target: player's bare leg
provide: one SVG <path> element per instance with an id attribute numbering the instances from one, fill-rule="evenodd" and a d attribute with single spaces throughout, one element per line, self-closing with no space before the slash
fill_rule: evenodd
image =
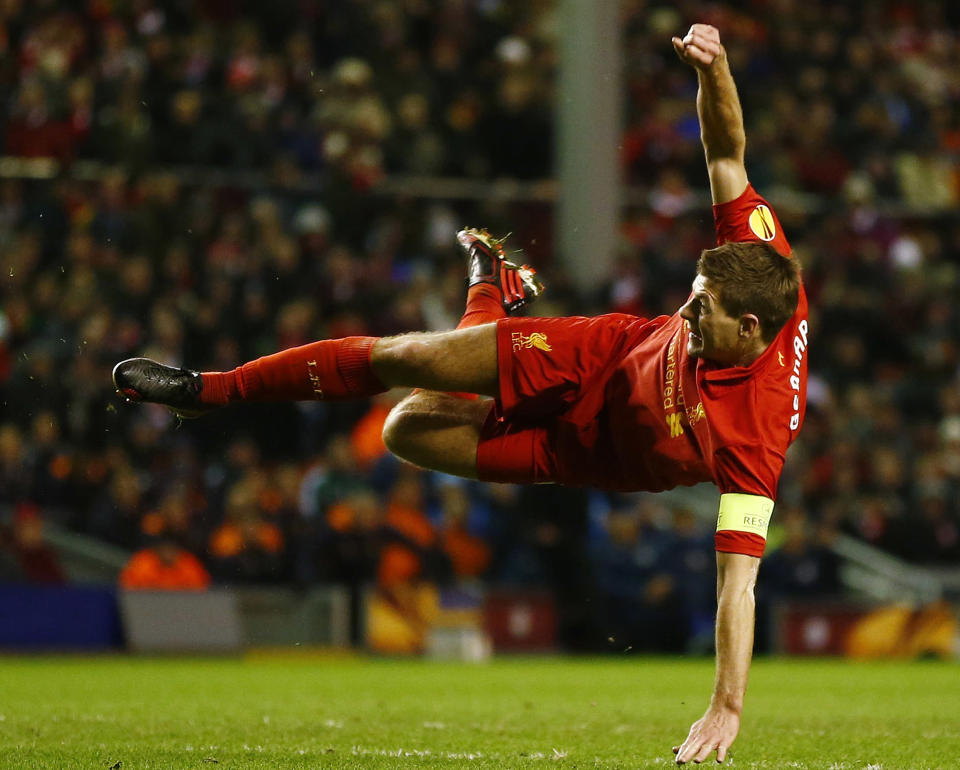
<path id="1" fill-rule="evenodd" d="M 476 458 L 481 429 L 492 404 L 464 394 L 497 395 L 497 374 L 495 324 L 489 323 L 440 335 L 414 334 L 383 340 L 374 347 L 372 358 L 375 371 L 383 370 L 383 377 L 416 378 L 421 385 L 395 407 L 388 416 L 383 429 L 384 443 L 393 454 L 417 466 L 468 478 L 477 478 Z M 420 357 L 431 358 L 438 379 L 428 383 L 411 370 L 411 361 Z M 451 383 L 449 376 L 475 378 L 473 382 L 458 381 L 454 388 L 439 382 Z M 455 343 L 458 339 L 467 342 L 467 350 Z M 449 350 L 450 340 L 456 348 Z"/>
<path id="2" fill-rule="evenodd" d="M 494 323 L 446 332 L 414 333 L 378 339 L 373 345 L 370 355 L 370 364 L 374 374 L 387 387 L 411 387 L 440 391 L 455 391 L 492 396 L 498 395 L 496 330 Z"/>
<path id="3" fill-rule="evenodd" d="M 477 478 L 476 458 L 481 429 L 492 405 L 490 401 L 471 400 L 444 391 L 458 391 L 493 396 L 498 394 L 496 325 L 489 323 L 444 333 L 409 334 L 380 340 L 373 348 L 370 360 L 374 371 L 384 383 L 427 388 L 410 394 L 392 410 L 384 426 L 383 437 L 387 448 L 397 456 L 418 466 L 468 478 Z"/>
<path id="4" fill-rule="evenodd" d="M 492 407 L 492 402 L 485 400 L 467 400 L 450 394 L 433 391 L 422 391 L 408 396 L 391 411 L 384 426 L 383 437 L 387 448 L 395 455 L 417 466 L 472 479 L 477 478 L 476 456 L 482 427 Z"/>

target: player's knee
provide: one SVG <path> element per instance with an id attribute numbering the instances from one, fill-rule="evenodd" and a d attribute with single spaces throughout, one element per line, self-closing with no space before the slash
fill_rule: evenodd
<path id="1" fill-rule="evenodd" d="M 471 478 L 476 478 L 476 458 L 479 433 L 490 407 L 489 403 L 459 398 L 449 394 L 430 391 L 419 391 L 408 397 L 394 408 L 386 419 L 382 433 L 385 445 L 394 455 L 417 466 Z"/>
<path id="2" fill-rule="evenodd" d="M 403 417 L 399 412 L 401 407 L 397 406 L 387 415 L 382 431 L 382 437 L 384 444 L 389 451 L 394 454 L 399 454 L 398 449 L 400 448 L 403 436 Z"/>
<path id="3" fill-rule="evenodd" d="M 385 445 L 390 452 L 404 459 L 412 446 L 415 435 L 414 423 L 416 416 L 419 412 L 415 401 L 411 404 L 412 398 L 408 398 L 393 408 L 387 417 L 382 432 L 382 437 Z"/>

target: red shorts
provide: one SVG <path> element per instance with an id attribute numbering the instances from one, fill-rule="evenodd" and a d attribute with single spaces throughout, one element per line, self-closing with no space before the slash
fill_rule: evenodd
<path id="1" fill-rule="evenodd" d="M 573 486 L 621 488 L 621 475 L 607 430 L 601 418 L 607 381 L 628 352 L 659 327 L 646 319 L 624 314 L 608 314 L 595 317 L 533 318 L 505 318 L 496 322 L 500 396 L 482 428 L 477 457 L 478 476 L 481 480 L 524 484 L 552 482 Z"/>

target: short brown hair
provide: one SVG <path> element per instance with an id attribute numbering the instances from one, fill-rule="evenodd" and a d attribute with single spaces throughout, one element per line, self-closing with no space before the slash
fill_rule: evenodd
<path id="1" fill-rule="evenodd" d="M 729 242 L 716 248 L 703 251 L 697 263 L 697 272 L 707 278 L 718 293 L 720 302 L 728 314 L 737 318 L 748 313 L 756 315 L 760 322 L 762 339 L 767 343 L 771 342 L 797 310 L 800 282 L 800 268 L 797 259 L 784 257 L 766 242 Z"/>

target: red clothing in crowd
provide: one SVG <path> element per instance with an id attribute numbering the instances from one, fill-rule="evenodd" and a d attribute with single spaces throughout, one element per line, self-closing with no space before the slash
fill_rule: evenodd
<path id="1" fill-rule="evenodd" d="M 201 562 L 194 556 L 185 550 L 177 549 L 172 561 L 161 557 L 155 548 L 145 548 L 135 553 L 119 575 L 119 587 L 130 590 L 202 590 L 208 588 L 211 581 L 208 573 Z"/>

